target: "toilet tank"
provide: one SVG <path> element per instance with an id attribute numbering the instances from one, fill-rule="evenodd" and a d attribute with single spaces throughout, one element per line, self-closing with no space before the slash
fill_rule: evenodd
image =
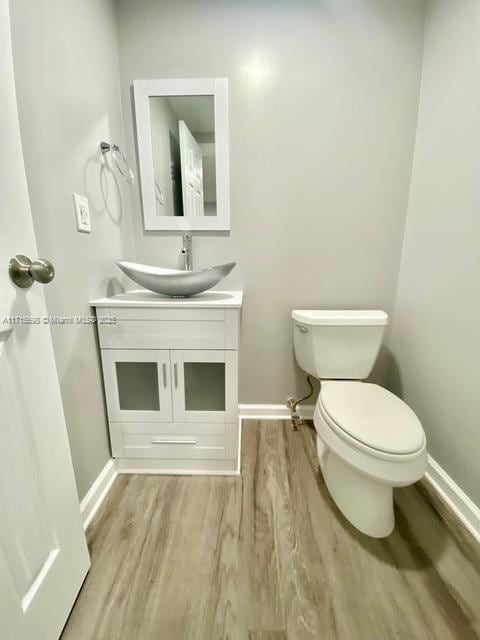
<path id="1" fill-rule="evenodd" d="M 304 371 L 320 379 L 346 379 L 359 380 L 367 378 L 371 371 L 378 355 L 388 318 L 385 312 L 378 310 L 294 310 L 292 314 L 294 339 L 294 348 L 297 362 Z"/>

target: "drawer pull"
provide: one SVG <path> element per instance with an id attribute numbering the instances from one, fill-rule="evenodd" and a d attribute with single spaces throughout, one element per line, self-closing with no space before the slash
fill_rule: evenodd
<path id="1" fill-rule="evenodd" d="M 174 363 L 174 383 L 176 389 L 178 386 L 178 367 L 177 363 Z"/>
<path id="2" fill-rule="evenodd" d="M 151 440 L 151 444 L 159 444 L 180 445 L 196 445 L 196 439 L 175 439 L 153 438 Z"/>

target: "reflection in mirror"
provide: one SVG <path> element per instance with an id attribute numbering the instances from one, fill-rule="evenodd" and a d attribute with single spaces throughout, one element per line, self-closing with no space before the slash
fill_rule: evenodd
<path id="1" fill-rule="evenodd" d="M 186 95 L 182 96 L 149 96 L 151 136 L 154 172 L 154 185 L 157 216 L 179 216 L 192 217 L 217 216 L 215 144 L 215 129 L 214 96 Z"/>

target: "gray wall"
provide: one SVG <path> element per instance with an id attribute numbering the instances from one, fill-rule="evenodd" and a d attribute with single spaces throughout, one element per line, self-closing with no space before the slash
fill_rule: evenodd
<path id="1" fill-rule="evenodd" d="M 480 439 L 480 401 L 478 368 L 480 359 L 480 249 L 480 84 L 477 79 L 480 60 L 480 5 L 477 0 L 437 0 L 428 3 L 425 40 L 425 53 L 418 128 L 411 191 L 391 345 L 394 361 L 389 385 L 405 398 L 419 416 L 427 432 L 429 452 L 476 504 L 480 506 L 480 485 L 478 478 Z"/>
<path id="2" fill-rule="evenodd" d="M 289 313 L 294 307 L 379 307 L 391 312 L 396 285 L 407 202 L 417 111 L 423 35 L 423 3 L 418 0 L 345 0 L 255 2 L 248 0 L 138 0 L 118 0 L 118 14 L 122 95 L 129 156 L 135 155 L 130 87 L 134 79 L 149 78 L 226 76 L 230 83 L 230 100 L 232 235 L 196 234 L 193 244 L 195 264 L 200 267 L 236 259 L 238 266 L 220 287 L 229 288 L 243 287 L 246 292 L 241 351 L 241 403 L 279 403 L 303 385 L 292 355 Z M 137 261 L 168 266 L 178 264 L 179 235 L 143 231 L 139 194 L 135 188 L 131 203 Z"/>
<path id="3" fill-rule="evenodd" d="M 59 315 L 90 314 L 89 299 L 116 290 L 110 278 L 117 273 L 113 261 L 130 253 L 131 233 L 127 212 L 124 188 L 104 166 L 97 150 L 100 139 L 122 141 L 122 125 L 119 92 L 117 45 L 113 2 L 94 0 L 16 0 L 11 3 L 14 57 L 21 129 L 30 196 L 39 252 L 53 261 L 57 271 L 56 279 L 45 288 L 49 313 Z M 110 457 L 101 376 L 98 360 L 95 327 L 73 326 L 53 327 L 53 341 L 79 496 L 82 498 Z M 73 210 L 72 191 L 89 196 L 93 232 L 89 235 L 77 234 Z"/>

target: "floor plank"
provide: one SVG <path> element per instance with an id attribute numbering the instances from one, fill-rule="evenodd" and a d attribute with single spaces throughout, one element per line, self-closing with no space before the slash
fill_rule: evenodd
<path id="1" fill-rule="evenodd" d="M 296 433 L 288 421 L 249 421 L 243 427 L 242 477 L 120 476 L 87 533 L 93 564 L 63 634 L 62 640 L 361 640 L 467 640 L 480 638 L 480 553 L 478 547 L 424 485 L 396 490 L 396 531 L 386 540 L 372 540 L 351 528 L 332 503 L 318 468 L 313 431 L 307 423 Z"/>

